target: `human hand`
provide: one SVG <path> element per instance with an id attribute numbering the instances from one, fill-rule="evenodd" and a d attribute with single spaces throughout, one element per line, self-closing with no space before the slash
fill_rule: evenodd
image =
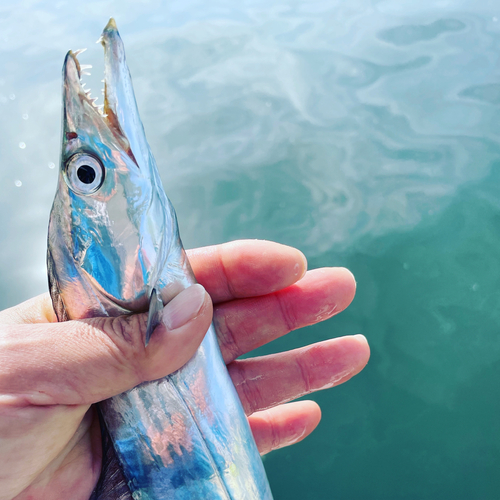
<path id="1" fill-rule="evenodd" d="M 101 468 L 101 446 L 99 425 L 92 404 L 129 389 L 143 381 L 157 379 L 177 369 L 189 359 L 201 341 L 211 319 L 212 307 L 210 300 L 201 287 L 190 287 L 165 307 L 165 324 L 157 327 L 146 350 L 143 344 L 146 314 L 117 318 L 104 318 L 56 323 L 50 299 L 46 294 L 0 313 L 0 500 L 33 498 L 37 500 L 59 498 L 88 499 L 98 479 Z M 342 383 L 361 370 L 367 362 L 370 350 L 362 336 L 338 338 L 284 353 L 252 359 L 235 360 L 239 356 L 296 328 L 324 320 L 346 308 L 354 296 L 355 284 L 352 275 L 344 269 L 327 269 L 305 272 L 305 259 L 297 250 L 270 242 L 242 241 L 187 252 L 197 279 L 211 295 L 214 303 L 214 318 L 223 355 L 244 407 L 261 454 L 297 442 L 312 431 L 320 419 L 320 408 L 313 402 L 284 403 L 310 392 Z"/>
<path id="2" fill-rule="evenodd" d="M 267 241 L 245 240 L 188 251 L 190 261 L 198 281 L 206 288 L 214 303 L 214 322 L 223 356 L 248 418 L 256 442 L 261 454 L 298 442 L 311 433 L 321 420 L 320 407 L 313 401 L 288 402 L 310 393 L 343 383 L 361 371 L 368 361 L 370 353 L 366 338 L 361 335 L 340 337 L 282 353 L 241 360 L 236 358 L 296 329 L 323 321 L 344 310 L 354 298 L 356 284 L 353 275 L 345 268 L 325 268 L 308 271 L 305 256 L 296 249 Z"/>

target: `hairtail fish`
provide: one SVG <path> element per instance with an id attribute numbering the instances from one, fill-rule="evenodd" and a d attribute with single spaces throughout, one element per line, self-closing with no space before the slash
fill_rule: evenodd
<path id="1" fill-rule="evenodd" d="M 78 52 L 68 51 L 63 68 L 62 143 L 58 186 L 50 217 L 47 258 L 50 293 L 58 321 L 101 316 L 119 316 L 149 310 L 146 343 L 157 324 L 162 307 L 182 290 L 196 282 L 181 242 L 175 212 L 163 189 L 155 161 L 148 145 L 138 111 L 123 45 L 114 20 L 110 19 L 101 36 L 105 59 L 104 106 L 99 109 L 80 81 L 86 67 L 78 62 Z M 194 357 L 179 370 L 160 380 L 144 383 L 129 391 L 98 404 L 103 428 L 103 467 L 99 483 L 93 494 L 93 499 L 176 500 L 191 499 L 272 500 L 271 493 L 261 460 L 244 412 L 221 355 L 212 325 Z"/>

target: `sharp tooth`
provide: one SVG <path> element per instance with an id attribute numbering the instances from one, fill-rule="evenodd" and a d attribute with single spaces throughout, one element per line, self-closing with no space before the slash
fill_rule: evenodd
<path id="1" fill-rule="evenodd" d="M 73 51 L 73 53 L 76 57 L 77 56 L 86 51 L 88 49 L 86 48 L 82 48 L 84 49 L 79 49 L 75 51 Z"/>
<path id="2" fill-rule="evenodd" d="M 91 76 L 91 73 L 86 71 L 81 71 L 81 73 L 82 75 Z"/>
<path id="3" fill-rule="evenodd" d="M 85 70 L 93 68 L 92 67 L 92 65 L 86 64 L 81 64 L 80 66 L 81 70 Z"/>
<path id="4" fill-rule="evenodd" d="M 101 35 L 98 40 L 97 39 L 96 43 L 102 43 L 103 39 L 103 38 Z"/>

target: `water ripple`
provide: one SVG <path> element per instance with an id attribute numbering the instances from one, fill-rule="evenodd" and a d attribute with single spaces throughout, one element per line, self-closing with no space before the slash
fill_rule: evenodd
<path id="1" fill-rule="evenodd" d="M 398 46 L 410 45 L 419 42 L 432 40 L 447 32 L 454 32 L 466 29 L 466 24 L 456 19 L 439 19 L 428 25 L 406 25 L 398 26 L 380 31 L 377 38 Z"/>

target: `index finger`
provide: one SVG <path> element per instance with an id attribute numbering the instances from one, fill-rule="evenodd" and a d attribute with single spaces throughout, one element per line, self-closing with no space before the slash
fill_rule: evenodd
<path id="1" fill-rule="evenodd" d="M 259 240 L 240 240 L 223 244 L 190 250 L 187 253 L 196 278 L 206 289 L 215 304 L 239 298 L 252 297 L 264 295 L 286 288 L 301 279 L 307 270 L 307 262 L 305 256 L 297 249 L 274 242 Z"/>
<path id="2" fill-rule="evenodd" d="M 215 304 L 238 298 L 261 296 L 283 289 L 297 282 L 304 276 L 307 269 L 306 257 L 297 249 L 277 243 L 263 240 L 239 240 L 234 242 L 188 250 L 187 253 L 197 281 L 204 286 Z M 5 324 L 57 322 L 49 294 L 45 293 L 10 309 L 0 312 L 0 320 Z"/>

